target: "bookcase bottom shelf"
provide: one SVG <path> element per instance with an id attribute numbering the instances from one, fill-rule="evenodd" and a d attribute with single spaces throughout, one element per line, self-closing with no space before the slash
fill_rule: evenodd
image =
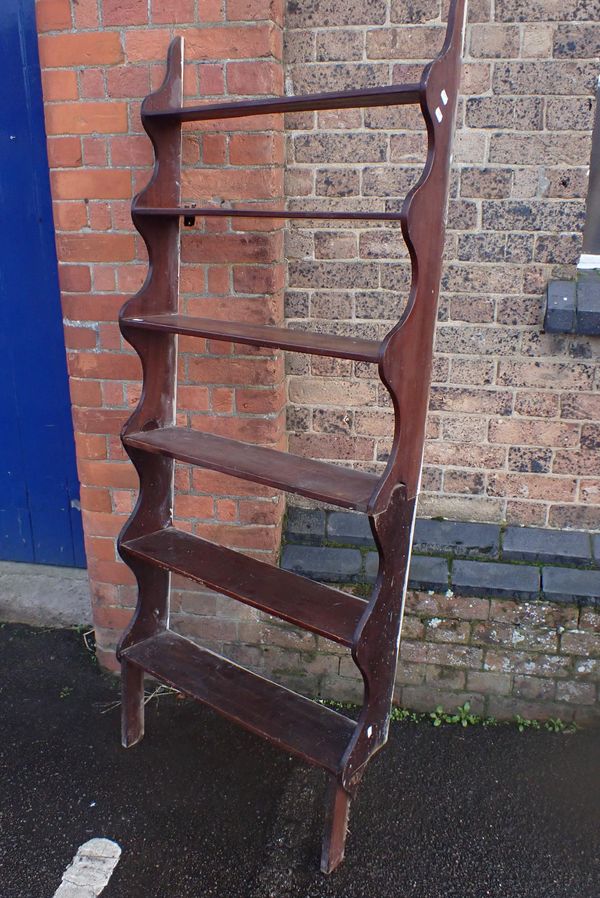
<path id="1" fill-rule="evenodd" d="M 275 745 L 333 773 L 337 772 L 355 728 L 355 722 L 343 715 L 254 673 L 215 653 L 201 647 L 167 629 L 157 635 L 129 647 L 121 653 L 122 659 L 140 668 L 160 681 L 203 703 L 247 729 L 267 739 Z"/>

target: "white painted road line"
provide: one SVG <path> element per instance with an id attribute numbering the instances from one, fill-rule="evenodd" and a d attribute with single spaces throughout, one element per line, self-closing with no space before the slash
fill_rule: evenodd
<path id="1" fill-rule="evenodd" d="M 120 858 L 121 848 L 116 842 L 102 838 L 94 838 L 80 846 L 73 860 L 63 875 L 61 884 L 52 898 L 96 898 L 106 886 Z"/>

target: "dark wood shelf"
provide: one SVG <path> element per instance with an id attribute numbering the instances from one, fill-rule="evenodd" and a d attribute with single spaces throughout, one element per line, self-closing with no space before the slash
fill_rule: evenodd
<path id="1" fill-rule="evenodd" d="M 446 36 L 440 54 L 420 71 L 415 83 L 305 95 L 184 103 L 183 37 L 171 41 L 164 84 L 142 102 L 141 123 L 152 141 L 155 157 L 154 175 L 132 204 L 133 222 L 148 248 L 149 274 L 140 291 L 122 309 L 119 327 L 142 361 L 143 385 L 139 404 L 121 433 L 123 445 L 140 475 L 140 496 L 119 540 L 119 551 L 138 581 L 138 607 L 118 646 L 122 685 L 122 742 L 127 748 L 139 742 L 144 733 L 144 672 L 200 701 L 272 743 L 330 772 L 320 870 L 329 874 L 343 859 L 350 804 L 368 761 L 386 743 L 393 697 L 411 540 L 421 472 L 444 237 L 444 228 L 464 32 L 465 0 L 450 0 Z M 182 225 L 192 228 L 199 219 L 280 219 L 397 222 L 413 269 L 406 311 L 381 342 L 245 322 L 216 320 L 180 314 L 179 273 Z M 231 130 L 228 118 L 418 104 L 428 137 L 426 163 L 398 211 L 337 211 L 278 208 L 286 203 L 275 198 L 232 203 L 242 208 L 225 208 L 213 198 L 202 208 L 182 196 L 182 123 L 220 120 L 223 132 Z M 381 476 L 175 425 L 177 409 L 178 334 L 372 363 L 394 406 L 394 426 L 387 464 Z M 379 561 L 378 576 L 368 602 L 171 527 L 175 497 L 175 460 L 369 515 Z M 356 722 L 168 631 L 171 571 L 348 648 L 364 684 L 363 706 Z M 388 203 L 384 191 L 377 206 L 383 210 Z M 261 123 L 270 129 L 274 117 Z"/>
<path id="2" fill-rule="evenodd" d="M 346 646 L 351 646 L 356 627 L 366 608 L 366 602 L 362 599 L 303 577 L 176 529 L 169 528 L 120 544 L 121 551 L 184 576 L 286 621 Z"/>
<path id="3" fill-rule="evenodd" d="M 247 729 L 271 741 L 281 748 L 334 773 L 340 769 L 343 756 L 355 729 L 355 723 L 343 715 L 274 683 L 170 631 L 166 630 L 123 650 L 122 657 L 164 683 L 201 702 Z"/>
<path id="4" fill-rule="evenodd" d="M 401 222 L 404 217 L 402 212 L 365 212 L 279 210 L 259 208 L 230 209 L 224 208 L 180 206 L 174 207 L 160 207 L 135 205 L 132 210 L 133 215 L 156 217 L 183 217 L 187 218 L 206 217 L 229 217 L 281 219 L 379 221 Z"/>
<path id="5" fill-rule="evenodd" d="M 243 322 L 215 320 L 176 314 L 167 314 L 122 319 L 123 326 L 182 334 L 256 346 L 278 348 L 285 350 L 375 363 L 379 361 L 380 342 L 357 338 L 270 326 L 259 325 Z"/>
<path id="6" fill-rule="evenodd" d="M 241 478 L 344 507 L 364 511 L 368 509 L 370 500 L 380 480 L 376 475 L 235 440 L 178 427 L 168 427 L 123 435 L 123 442 L 128 447 L 163 455 L 177 460 Z"/>
<path id="7" fill-rule="evenodd" d="M 237 101 L 224 103 L 213 103 L 185 107 L 145 110 L 142 105 L 142 119 L 165 120 L 184 122 L 233 118 L 249 116 L 351 108 L 416 104 L 421 102 L 422 90 L 419 83 L 407 83 L 373 88 L 287 97 L 278 97 Z"/>

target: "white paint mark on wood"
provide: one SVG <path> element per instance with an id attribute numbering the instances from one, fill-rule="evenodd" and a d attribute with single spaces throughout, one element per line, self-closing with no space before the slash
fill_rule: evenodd
<path id="1" fill-rule="evenodd" d="M 63 875 L 61 883 L 58 889 L 55 893 L 54 898 L 96 898 L 105 888 L 121 856 L 121 848 L 116 842 L 103 838 L 94 838 L 80 846 L 73 860 Z"/>

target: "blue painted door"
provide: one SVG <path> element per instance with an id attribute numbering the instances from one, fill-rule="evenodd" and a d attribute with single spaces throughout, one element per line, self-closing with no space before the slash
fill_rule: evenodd
<path id="1" fill-rule="evenodd" d="M 84 567 L 85 563 L 77 478 L 55 252 L 34 7 L 34 0 L 0 0 L 0 51 L 2 88 L 0 92 L 0 559 Z"/>

